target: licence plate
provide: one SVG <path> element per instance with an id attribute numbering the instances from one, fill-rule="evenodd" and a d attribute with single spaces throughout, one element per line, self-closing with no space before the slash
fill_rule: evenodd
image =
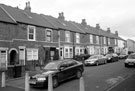
<path id="1" fill-rule="evenodd" d="M 128 63 L 128 65 L 134 65 L 134 63 Z"/>
<path id="2" fill-rule="evenodd" d="M 30 84 L 36 84 L 36 82 L 34 81 L 29 81 Z"/>

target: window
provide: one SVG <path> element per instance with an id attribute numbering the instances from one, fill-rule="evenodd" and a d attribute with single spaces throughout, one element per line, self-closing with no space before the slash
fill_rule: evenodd
<path id="1" fill-rule="evenodd" d="M 52 30 L 48 29 L 46 29 L 46 41 L 51 42 L 52 40 Z"/>
<path id="2" fill-rule="evenodd" d="M 19 64 L 24 65 L 25 65 L 25 49 L 24 48 L 20 48 L 19 51 Z"/>
<path id="3" fill-rule="evenodd" d="M 69 31 L 65 31 L 65 42 L 70 42 L 70 32 Z"/>
<path id="4" fill-rule="evenodd" d="M 35 32 L 36 33 L 35 27 L 33 26 L 28 26 L 28 40 L 33 41 L 35 41 L 36 36 Z"/>
<path id="5" fill-rule="evenodd" d="M 96 36 L 96 43 L 99 44 L 99 36 Z"/>
<path id="6" fill-rule="evenodd" d="M 115 40 L 115 45 L 117 45 L 117 39 L 113 39 Z"/>
<path id="7" fill-rule="evenodd" d="M 90 34 L 90 43 L 93 44 L 93 35 Z"/>
<path id="8" fill-rule="evenodd" d="M 106 37 L 104 37 L 104 44 L 106 44 Z"/>
<path id="9" fill-rule="evenodd" d="M 64 52 L 64 57 L 67 58 L 72 58 L 73 56 L 73 48 L 71 47 L 65 47 Z"/>
<path id="10" fill-rule="evenodd" d="M 0 48 L 0 69 L 6 69 L 7 67 L 7 50 L 3 49 L 1 50 Z"/>
<path id="11" fill-rule="evenodd" d="M 80 34 L 78 33 L 76 33 L 76 43 L 80 43 Z"/>
<path id="12" fill-rule="evenodd" d="M 38 49 L 27 49 L 27 60 L 29 61 L 34 60 L 38 60 Z"/>
<path id="13" fill-rule="evenodd" d="M 108 38 L 108 45 L 110 45 L 110 38 Z"/>
<path id="14" fill-rule="evenodd" d="M 80 54 L 84 54 L 83 48 L 80 49 Z"/>
<path id="15" fill-rule="evenodd" d="M 79 49 L 80 48 L 76 48 L 76 55 L 79 55 L 80 54 Z"/>

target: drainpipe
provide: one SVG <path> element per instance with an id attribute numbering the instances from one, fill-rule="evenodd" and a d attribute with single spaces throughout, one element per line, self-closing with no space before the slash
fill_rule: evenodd
<path id="1" fill-rule="evenodd" d="M 73 60 L 75 57 L 75 35 L 74 37 L 75 32 L 72 33 L 73 39 Z"/>
<path id="2" fill-rule="evenodd" d="M 59 60 L 61 56 L 60 55 L 60 29 L 58 32 L 58 41 L 59 53 Z"/>

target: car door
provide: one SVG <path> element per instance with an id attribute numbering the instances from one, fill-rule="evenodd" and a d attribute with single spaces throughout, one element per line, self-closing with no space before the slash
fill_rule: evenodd
<path id="1" fill-rule="evenodd" d="M 68 61 L 68 74 L 69 72 L 68 76 L 69 78 L 74 76 L 76 74 L 77 70 L 77 63 L 73 61 Z"/>
<path id="2" fill-rule="evenodd" d="M 68 66 L 67 62 L 62 62 L 59 66 L 58 70 L 59 69 L 58 77 L 60 81 L 61 81 L 65 80 L 68 76 L 69 72 L 68 74 Z"/>

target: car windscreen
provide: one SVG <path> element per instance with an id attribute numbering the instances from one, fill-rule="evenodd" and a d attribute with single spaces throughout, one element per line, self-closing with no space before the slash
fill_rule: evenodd
<path id="1" fill-rule="evenodd" d="M 92 56 L 88 59 L 97 59 L 99 57 L 97 56 Z"/>
<path id="2" fill-rule="evenodd" d="M 44 68 L 46 70 L 50 69 L 57 70 L 58 68 L 59 62 L 51 62 L 47 64 Z"/>
<path id="3" fill-rule="evenodd" d="M 128 58 L 131 59 L 135 59 L 135 55 L 129 55 Z"/>

